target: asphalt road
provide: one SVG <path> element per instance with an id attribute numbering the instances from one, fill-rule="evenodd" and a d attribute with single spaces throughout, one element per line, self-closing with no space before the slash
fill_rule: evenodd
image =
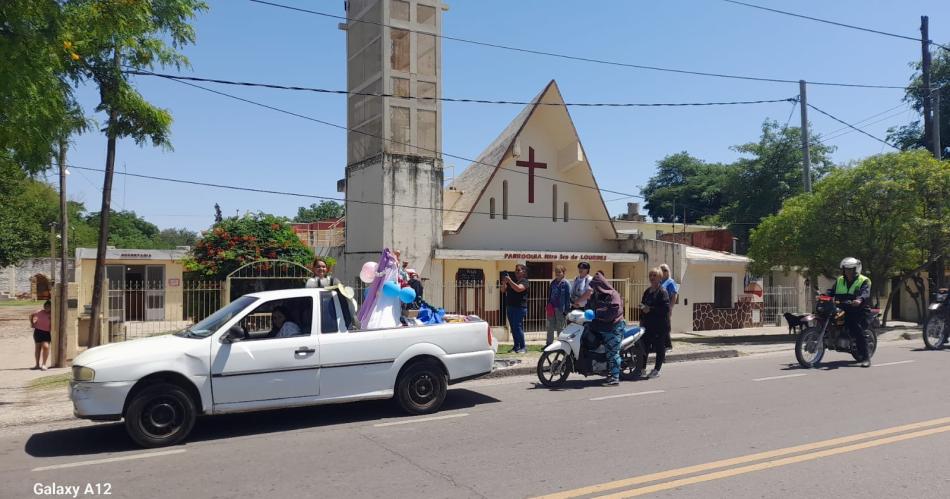
<path id="1" fill-rule="evenodd" d="M 871 369 L 858 368 L 845 354 L 829 352 L 823 370 L 799 370 L 792 352 L 667 365 L 660 379 L 626 382 L 617 387 L 602 387 L 597 380 L 572 379 L 564 390 L 553 391 L 536 386 L 533 376 L 469 382 L 452 388 L 442 411 L 432 417 L 405 417 L 385 401 L 202 418 L 187 444 L 148 452 L 133 447 L 120 425 L 75 423 L 19 428 L 0 436 L 0 498 L 33 497 L 37 486 L 79 486 L 78 498 L 108 491 L 115 497 L 521 497 L 557 494 L 566 497 L 649 495 L 659 497 L 946 497 L 950 488 L 950 398 L 947 394 L 950 351 L 921 352 L 920 341 L 881 344 Z"/>

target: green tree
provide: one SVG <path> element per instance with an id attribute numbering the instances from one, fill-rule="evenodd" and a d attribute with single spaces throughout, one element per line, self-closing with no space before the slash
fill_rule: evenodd
<path id="1" fill-rule="evenodd" d="M 188 271 L 195 272 L 206 278 L 220 280 L 244 264 L 260 260 L 286 260 L 309 266 L 312 262 L 314 255 L 311 249 L 305 245 L 294 232 L 286 218 L 262 213 L 246 215 L 242 217 L 228 217 L 217 223 L 199 238 L 185 264 Z"/>
<path id="2" fill-rule="evenodd" d="M 788 200 L 777 214 L 768 217 L 752 232 L 749 256 L 754 259 L 751 271 L 762 275 L 774 268 L 789 270 L 794 268 L 807 269 L 812 276 L 821 275 L 832 277 L 838 273 L 837 265 L 844 256 L 854 256 L 863 261 L 865 272 L 872 280 L 872 290 L 877 297 L 891 277 L 904 274 L 910 269 L 918 268 L 928 260 L 928 249 L 935 237 L 945 252 L 950 242 L 950 168 L 934 159 L 925 151 L 883 154 L 869 158 L 850 168 L 837 169 L 816 184 L 812 194 L 802 194 Z"/>
<path id="3" fill-rule="evenodd" d="M 762 133 L 758 141 L 733 147 L 735 151 L 749 156 L 741 158 L 735 162 L 723 194 L 728 202 L 711 221 L 729 227 L 737 238 L 741 248 L 747 248 L 750 231 L 765 217 L 778 212 L 786 199 L 803 192 L 802 172 L 801 129 L 796 127 L 783 127 L 774 121 L 768 120 L 762 124 Z M 833 169 L 833 162 L 828 158 L 834 147 L 821 144 L 819 136 L 810 136 L 811 171 L 813 183 Z"/>
<path id="4" fill-rule="evenodd" d="M 169 228 L 161 230 L 156 239 L 162 247 L 174 248 L 180 246 L 193 246 L 196 242 L 198 238 L 198 234 L 196 232 L 183 228 Z"/>
<path id="5" fill-rule="evenodd" d="M 151 105 L 130 83 L 127 71 L 154 69 L 155 65 L 179 68 L 189 62 L 177 49 L 195 41 L 195 32 L 190 22 L 197 14 L 207 9 L 207 5 L 201 0 L 72 0 L 64 3 L 66 41 L 76 55 L 75 75 L 79 80 L 93 82 L 98 89 L 100 102 L 96 109 L 108 116 L 103 131 L 107 138 L 106 162 L 102 196 L 99 239 L 92 302 L 92 315 L 97 318 L 101 314 L 102 286 L 105 270 L 104 256 L 107 244 L 116 146 L 117 139 L 130 138 L 139 145 L 149 142 L 158 147 L 170 148 L 169 135 L 172 118 L 168 111 Z M 92 321 L 91 341 L 94 346 L 99 343 L 100 321 Z"/>
<path id="6" fill-rule="evenodd" d="M 85 121 L 73 94 L 71 68 L 78 57 L 64 33 L 64 2 L 52 0 L 4 0 L 0 5 L 0 110 L 0 163 L 12 164 L 29 173 L 35 173 L 48 168 L 57 146 L 71 134 L 84 129 Z"/>
<path id="7" fill-rule="evenodd" d="M 950 51 L 938 50 L 934 55 L 931 66 L 931 89 L 940 89 L 940 107 L 939 114 L 941 137 L 945 149 L 950 142 L 950 97 Z M 888 129 L 887 134 L 887 140 L 905 150 L 920 148 L 932 150 L 931 137 L 924 137 L 924 129 L 919 119 L 908 124 Z M 908 103 L 919 113 L 923 114 L 923 99 L 928 93 L 923 87 L 921 64 L 918 60 L 910 65 L 915 70 L 905 94 L 904 101 Z"/>
<path id="8" fill-rule="evenodd" d="M 704 217 L 718 213 L 724 204 L 723 192 L 734 167 L 717 163 L 709 164 L 684 152 L 669 155 L 657 162 L 657 172 L 642 190 L 645 200 L 644 207 L 652 218 L 689 223 L 697 223 Z"/>
<path id="9" fill-rule="evenodd" d="M 297 213 L 292 222 L 301 223 L 308 223 L 323 220 L 342 217 L 344 214 L 344 206 L 334 201 L 324 200 L 318 204 L 314 203 L 307 207 L 299 207 Z"/>

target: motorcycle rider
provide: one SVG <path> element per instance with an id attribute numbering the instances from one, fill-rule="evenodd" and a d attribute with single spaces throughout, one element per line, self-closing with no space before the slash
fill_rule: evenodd
<path id="1" fill-rule="evenodd" d="M 842 302 L 842 308 L 845 313 L 845 325 L 857 347 L 859 356 L 863 359 L 861 363 L 861 367 L 870 367 L 870 359 L 865 331 L 868 327 L 870 289 L 871 283 L 870 279 L 861 274 L 862 266 L 861 261 L 853 257 L 846 257 L 839 263 L 843 275 L 838 277 L 833 287 L 828 290 L 828 294 L 834 296 L 836 301 Z"/>
<path id="2" fill-rule="evenodd" d="M 609 374 L 603 383 L 607 386 L 614 386 L 619 385 L 621 360 L 619 350 L 624 330 L 623 313 L 624 308 L 623 301 L 619 293 L 610 286 L 602 272 L 598 271 L 590 283 L 592 294 L 586 305 L 594 310 L 595 317 L 590 324 L 590 331 L 601 336 L 605 347 Z"/>

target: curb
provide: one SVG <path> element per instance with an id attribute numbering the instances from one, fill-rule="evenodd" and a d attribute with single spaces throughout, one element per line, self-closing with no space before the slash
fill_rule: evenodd
<path id="1" fill-rule="evenodd" d="M 714 359 L 739 357 L 741 354 L 738 350 L 730 349 L 723 350 L 713 350 L 683 353 L 679 354 L 670 354 L 666 356 L 665 363 L 672 363 Z M 520 363 L 507 367 L 498 368 L 479 379 L 499 378 L 524 375 L 531 375 L 536 373 L 537 365 L 521 365 L 524 363 Z"/>

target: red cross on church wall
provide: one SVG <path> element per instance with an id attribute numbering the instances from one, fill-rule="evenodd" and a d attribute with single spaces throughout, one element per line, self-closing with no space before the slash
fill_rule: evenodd
<path id="1" fill-rule="evenodd" d="M 547 169 L 547 164 L 545 163 L 535 162 L 534 155 L 534 148 L 529 147 L 528 161 L 517 161 L 515 165 L 529 168 L 528 169 L 528 203 L 534 203 L 534 182 L 535 174 L 534 169 L 536 168 Z"/>

